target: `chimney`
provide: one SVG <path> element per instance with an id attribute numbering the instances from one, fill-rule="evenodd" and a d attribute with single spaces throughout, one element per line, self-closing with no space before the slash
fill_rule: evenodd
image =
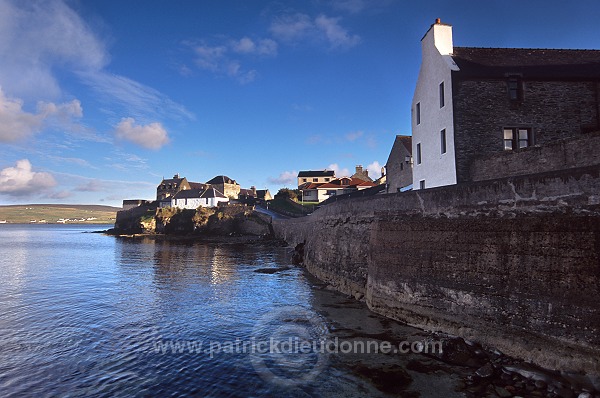
<path id="1" fill-rule="evenodd" d="M 255 186 L 251 186 L 251 189 L 253 193 L 253 196 L 257 197 L 256 196 L 256 191 L 257 191 Z"/>
<path id="2" fill-rule="evenodd" d="M 363 172 L 363 168 L 362 165 L 357 165 L 355 168 L 355 172 L 357 173 L 361 173 Z"/>
<path id="3" fill-rule="evenodd" d="M 442 55 L 448 55 L 453 53 L 452 25 L 442 23 L 440 18 L 437 18 L 425 35 L 422 40 L 422 45 L 424 53 L 426 48 L 433 47 Z"/>
<path id="4" fill-rule="evenodd" d="M 175 179 L 179 179 L 180 178 L 178 173 L 176 173 L 173 178 Z"/>
<path id="5" fill-rule="evenodd" d="M 385 167 L 381 167 L 381 176 L 384 177 L 385 175 Z"/>

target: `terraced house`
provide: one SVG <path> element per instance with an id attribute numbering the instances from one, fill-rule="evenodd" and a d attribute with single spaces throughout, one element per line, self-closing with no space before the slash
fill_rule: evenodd
<path id="1" fill-rule="evenodd" d="M 414 189 L 420 189 L 486 179 L 586 165 L 595 151 L 585 152 L 592 142 L 597 143 L 595 132 L 600 131 L 600 50 L 454 47 L 451 26 L 437 19 L 422 39 L 422 62 L 412 103 L 412 150 L 414 165 L 413 173 Z"/>

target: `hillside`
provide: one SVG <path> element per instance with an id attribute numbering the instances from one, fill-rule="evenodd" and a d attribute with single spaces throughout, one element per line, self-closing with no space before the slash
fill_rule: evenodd
<path id="1" fill-rule="evenodd" d="M 116 216 L 116 212 L 122 209 L 116 207 L 97 205 L 80 205 L 58 204 L 26 204 L 24 205 L 0 205 L 0 221 L 6 220 L 7 223 L 30 223 L 34 220 L 37 222 L 58 223 L 56 222 L 75 223 L 97 223 L 110 224 L 114 223 Z"/>

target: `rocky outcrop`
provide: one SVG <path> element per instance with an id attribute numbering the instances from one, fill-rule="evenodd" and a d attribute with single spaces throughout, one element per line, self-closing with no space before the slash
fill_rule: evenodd
<path id="1" fill-rule="evenodd" d="M 113 233 L 123 235 L 141 234 L 192 235 L 227 236 L 237 235 L 260 236 L 272 236 L 271 218 L 264 214 L 254 211 L 252 207 L 242 206 L 228 206 L 217 208 L 207 208 L 201 207 L 194 210 L 171 208 L 158 208 L 152 204 L 118 212 Z"/>
<path id="2" fill-rule="evenodd" d="M 552 369 L 600 375 L 600 314 L 598 310 L 600 289 L 600 168 L 596 166 L 559 173 L 535 175 L 342 201 L 323 207 L 307 218 L 274 221 L 275 234 L 293 246 L 303 247 L 303 263 L 308 270 L 341 292 L 357 297 L 364 295 L 367 304 L 373 311 L 423 329 L 445 332 L 497 348 L 507 354 Z"/>

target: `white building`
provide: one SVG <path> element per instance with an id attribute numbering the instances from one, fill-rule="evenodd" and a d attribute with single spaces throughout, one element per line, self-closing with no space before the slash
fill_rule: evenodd
<path id="1" fill-rule="evenodd" d="M 430 28 L 421 41 L 422 45 L 422 61 L 412 103 L 412 149 L 414 165 L 413 172 L 413 189 L 420 189 L 438 186 L 457 184 L 454 145 L 453 103 L 452 98 L 452 71 L 459 70 L 453 59 L 452 27 L 446 24 L 442 24 L 439 19 Z"/>
<path id="2" fill-rule="evenodd" d="M 215 207 L 222 202 L 228 202 L 229 198 L 219 191 L 212 187 L 204 190 L 197 189 L 183 190 L 174 195 L 171 199 L 171 207 L 183 209 L 196 209 L 199 207 Z"/>

